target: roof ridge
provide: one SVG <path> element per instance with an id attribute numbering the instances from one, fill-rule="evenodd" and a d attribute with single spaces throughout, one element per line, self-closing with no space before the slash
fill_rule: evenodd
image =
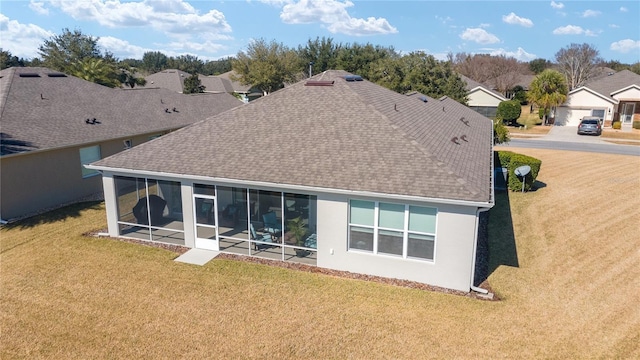
<path id="1" fill-rule="evenodd" d="M 424 154 L 429 159 L 439 168 L 445 170 L 448 175 L 453 175 L 456 181 L 468 190 L 471 195 L 476 195 L 480 193 L 479 189 L 478 189 L 466 179 L 459 174 L 443 159 L 436 154 L 427 146 L 418 142 L 416 137 L 412 135 L 405 129 L 400 126 L 397 121 L 394 120 L 375 106 L 370 102 L 363 98 L 362 101 L 369 107 L 389 123 L 390 127 L 398 132 L 400 136 L 406 139 L 408 143 L 418 151 Z M 398 95 L 397 100 L 408 103 L 416 98 L 399 93 L 393 92 L 393 93 Z M 445 96 L 444 96 L 437 100 L 438 102 L 450 100 L 451 101 L 456 101 Z M 362 98 L 362 94 L 352 89 L 355 95 Z M 397 103 L 394 103 L 394 110 L 398 112 Z"/>
<path id="2" fill-rule="evenodd" d="M 8 97 L 11 87 L 13 83 L 13 79 L 15 75 L 16 71 L 16 67 L 12 67 L 6 70 L 9 72 L 9 80 L 8 84 L 5 89 L 5 87 L 1 85 L 0 86 L 0 95 L 2 95 L 0 99 L 0 119 L 2 119 L 2 116 L 5 109 L 6 101 Z"/>

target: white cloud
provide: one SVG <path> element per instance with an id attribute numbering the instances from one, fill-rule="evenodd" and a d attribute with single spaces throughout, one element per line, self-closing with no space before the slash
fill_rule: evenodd
<path id="1" fill-rule="evenodd" d="M 279 7 L 289 4 L 293 2 L 293 0 L 258 0 L 259 2 L 274 6 Z"/>
<path id="2" fill-rule="evenodd" d="M 130 44 L 128 41 L 109 36 L 99 37 L 98 45 L 103 49 L 115 54 L 117 52 L 119 58 L 130 58 L 141 59 L 145 52 L 156 51 L 155 49 L 141 47 L 139 46 Z"/>
<path id="3" fill-rule="evenodd" d="M 490 50 L 490 55 L 494 56 L 498 56 L 503 55 L 507 57 L 512 57 L 518 59 L 516 60 L 527 62 L 537 58 L 535 54 L 528 53 L 522 48 L 518 46 L 518 50 L 514 52 L 512 51 L 507 51 L 501 48 L 497 49 Z"/>
<path id="4" fill-rule="evenodd" d="M 489 28 L 491 25 L 488 23 L 482 23 L 478 26 L 481 28 Z"/>
<path id="5" fill-rule="evenodd" d="M 491 44 L 496 43 L 500 41 L 498 37 L 480 28 L 467 28 L 460 36 L 463 40 L 467 40 L 482 44 Z"/>
<path id="6" fill-rule="evenodd" d="M 592 17 L 596 17 L 600 15 L 601 13 L 600 11 L 592 10 L 588 9 L 583 12 L 581 16 L 584 18 Z"/>
<path id="7" fill-rule="evenodd" d="M 182 52 L 180 53 L 200 54 L 204 52 L 217 52 L 222 50 L 226 48 L 225 46 L 208 41 L 204 42 L 173 42 L 166 45 L 175 51 Z"/>
<path id="8" fill-rule="evenodd" d="M 610 50 L 611 50 L 623 53 L 627 53 L 633 50 L 640 49 L 640 40 L 625 39 L 612 43 L 610 46 Z"/>
<path id="9" fill-rule="evenodd" d="M 437 15 L 436 14 L 435 19 L 439 21 L 443 24 L 446 24 L 454 20 L 450 17 L 449 16 L 443 17 Z"/>
<path id="10" fill-rule="evenodd" d="M 0 39 L 2 39 L 2 46 L 3 50 L 11 52 L 13 56 L 21 57 L 29 59 L 38 57 L 38 47 L 42 44 L 44 40 L 56 35 L 36 25 L 32 24 L 22 24 L 15 20 L 11 20 L 3 14 L 0 13 Z"/>
<path id="11" fill-rule="evenodd" d="M 622 12 L 628 12 L 628 9 L 625 7 L 620 7 L 619 11 L 620 10 Z"/>
<path id="12" fill-rule="evenodd" d="M 49 13 L 49 9 L 44 7 L 45 3 L 43 2 L 30 1 L 29 6 L 30 9 L 37 13 L 41 15 L 48 15 Z"/>
<path id="13" fill-rule="evenodd" d="M 302 0 L 296 3 L 292 2 L 284 6 L 280 15 L 281 20 L 285 23 L 290 24 L 302 24 L 321 23 L 325 25 L 330 32 L 356 36 L 397 33 L 397 29 L 390 24 L 385 18 L 380 18 L 368 17 L 367 19 L 350 17 L 346 9 L 355 5 L 350 1 L 341 2 L 336 0 L 320 0 L 316 1 L 308 0 Z"/>
<path id="14" fill-rule="evenodd" d="M 609 24 L 608 26 L 611 28 L 620 28 L 620 26 L 616 24 Z"/>
<path id="15" fill-rule="evenodd" d="M 524 27 L 532 27 L 533 23 L 530 19 L 517 16 L 515 13 L 511 12 L 511 13 L 507 15 L 503 15 L 502 20 L 506 23 L 516 25 L 520 25 Z"/>
<path id="16" fill-rule="evenodd" d="M 555 1 L 551 1 L 550 6 L 555 9 L 560 9 L 564 8 L 564 4 L 561 2 L 556 3 Z"/>
<path id="17" fill-rule="evenodd" d="M 118 0 L 86 0 L 82 1 L 68 0 L 52 0 L 50 5 L 55 6 L 77 20 L 94 21 L 101 25 L 113 28 L 139 27 L 148 26 L 156 30 L 170 35 L 175 34 L 222 33 L 231 32 L 231 27 L 226 21 L 224 14 L 216 10 L 212 10 L 202 15 L 192 6 L 183 0 L 169 0 L 159 1 L 147 0 L 140 2 L 122 2 Z"/>
<path id="18" fill-rule="evenodd" d="M 586 36 L 590 36 L 593 37 L 598 36 L 598 34 L 602 31 L 598 31 L 598 32 L 586 29 L 585 29 L 584 33 Z"/>
<path id="19" fill-rule="evenodd" d="M 553 34 L 558 35 L 577 35 L 582 34 L 586 31 L 579 26 L 570 25 L 568 25 L 563 27 L 559 27 L 553 30 Z"/>

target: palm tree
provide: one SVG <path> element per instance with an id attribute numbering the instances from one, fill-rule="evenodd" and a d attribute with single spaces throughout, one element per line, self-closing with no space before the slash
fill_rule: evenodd
<path id="1" fill-rule="evenodd" d="M 114 88 L 115 87 L 119 87 L 122 83 L 118 80 L 118 76 L 115 65 L 104 61 L 104 59 L 94 58 L 85 58 L 85 59 L 72 63 L 69 69 L 70 75 L 102 85 Z"/>
<path id="2" fill-rule="evenodd" d="M 549 111 L 559 105 L 565 102 L 567 98 L 568 90 L 565 78 L 562 74 L 555 70 L 547 69 L 535 77 L 531 84 L 527 97 L 529 100 L 539 106 L 544 112 L 544 124 L 547 125 L 547 119 Z"/>

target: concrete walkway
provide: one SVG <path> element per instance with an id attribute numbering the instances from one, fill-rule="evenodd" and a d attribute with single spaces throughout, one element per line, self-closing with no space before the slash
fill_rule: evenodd
<path id="1" fill-rule="evenodd" d="M 218 255 L 219 255 L 219 252 L 209 250 L 197 249 L 194 248 L 189 250 L 175 259 L 175 261 L 180 262 L 203 266 L 205 264 L 210 261 Z"/>

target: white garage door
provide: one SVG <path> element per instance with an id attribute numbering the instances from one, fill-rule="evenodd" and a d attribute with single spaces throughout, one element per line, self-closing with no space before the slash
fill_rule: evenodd
<path id="1" fill-rule="evenodd" d="M 557 109 L 555 125 L 574 126 L 578 126 L 582 118 L 586 116 L 591 116 L 591 109 L 575 109 L 564 107 L 561 107 Z"/>

